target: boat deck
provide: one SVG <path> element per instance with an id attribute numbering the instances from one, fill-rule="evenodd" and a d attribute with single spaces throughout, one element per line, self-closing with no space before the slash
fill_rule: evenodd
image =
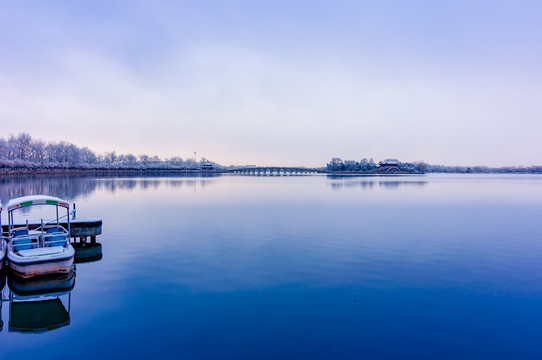
<path id="1" fill-rule="evenodd" d="M 61 253 L 65 250 L 62 246 L 55 246 L 53 247 L 46 247 L 30 249 L 23 250 L 19 250 L 18 253 L 20 256 L 27 257 L 39 256 L 56 254 Z"/>

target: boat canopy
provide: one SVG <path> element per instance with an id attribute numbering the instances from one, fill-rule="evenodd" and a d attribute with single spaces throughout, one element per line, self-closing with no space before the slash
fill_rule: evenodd
<path id="1" fill-rule="evenodd" d="M 69 209 L 69 202 L 66 201 L 59 198 L 45 195 L 31 195 L 33 196 L 28 196 L 16 198 L 9 201 L 6 207 L 8 211 L 12 211 L 16 209 L 28 206 L 35 205 L 52 205 L 64 207 Z"/>

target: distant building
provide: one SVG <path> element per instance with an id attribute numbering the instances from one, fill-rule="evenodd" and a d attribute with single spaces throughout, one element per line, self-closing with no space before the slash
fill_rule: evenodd
<path id="1" fill-rule="evenodd" d="M 201 164 L 201 170 L 212 170 L 214 169 L 213 165 L 209 162 L 205 162 Z"/>
<path id="2" fill-rule="evenodd" d="M 379 162 L 379 166 L 382 167 L 387 167 L 387 168 L 391 167 L 398 168 L 399 164 L 399 161 L 395 159 L 386 159 L 386 160 Z"/>

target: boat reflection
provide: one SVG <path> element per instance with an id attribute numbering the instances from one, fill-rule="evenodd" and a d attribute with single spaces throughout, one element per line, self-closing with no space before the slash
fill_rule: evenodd
<path id="1" fill-rule="evenodd" d="M 15 277 L 8 277 L 9 299 L 9 332 L 41 333 L 60 328 L 70 324 L 70 316 L 71 292 L 75 285 L 75 271 L 58 276 L 51 276 L 44 278 L 25 280 Z"/>
<path id="2" fill-rule="evenodd" d="M 70 325 L 71 293 L 75 286 L 75 269 L 68 273 L 24 279 L 9 271 L 0 271 L 0 290 L 2 294 L 2 300 L 0 304 L 0 331 L 3 331 L 2 307 L 5 302 L 9 302 L 9 332 L 32 333 L 43 333 Z M 89 242 L 82 240 L 71 244 L 75 247 L 75 263 L 82 263 L 100 261 L 103 255 L 101 244 L 93 241 Z"/>
<path id="3" fill-rule="evenodd" d="M 0 273 L 0 293 L 2 294 L 2 298 L 0 302 L 0 331 L 4 330 L 3 329 L 2 309 L 3 299 L 3 291 L 5 284 L 6 280 L 6 276 L 1 272 Z"/>
<path id="4" fill-rule="evenodd" d="M 20 297 L 38 295 L 53 294 L 71 291 L 74 287 L 75 283 L 75 273 L 73 270 L 66 274 L 61 274 L 54 276 L 43 277 L 32 280 L 25 280 L 16 276 L 8 276 L 8 286 L 12 294 Z"/>

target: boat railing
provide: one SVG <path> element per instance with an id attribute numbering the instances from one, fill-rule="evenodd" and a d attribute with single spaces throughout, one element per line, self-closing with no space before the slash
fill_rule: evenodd
<path id="1" fill-rule="evenodd" d="M 65 246 L 69 245 L 69 239 L 67 231 L 62 227 L 59 228 L 55 227 L 49 227 L 46 232 L 33 230 L 30 235 L 26 229 L 15 229 L 12 233 L 11 239 L 9 245 L 11 250 L 14 251 L 25 250 L 37 248 L 59 246 Z"/>
<path id="2" fill-rule="evenodd" d="M 13 228 L 7 232 L 7 237 L 5 237 L 9 240 L 15 238 L 21 239 L 22 237 L 30 235 L 29 234 L 29 229 L 28 224 L 27 226 L 17 227 Z"/>
<path id="3" fill-rule="evenodd" d="M 44 222 L 42 218 L 42 224 L 34 230 L 39 231 L 42 229 L 44 229 L 44 230 L 51 227 L 52 224 L 55 227 L 59 227 L 63 229 L 64 229 L 59 223 L 62 219 L 67 218 L 68 218 L 70 214 L 66 214 L 57 218 L 45 221 Z M 75 215 L 75 210 L 73 212 Z"/>
<path id="4" fill-rule="evenodd" d="M 36 235 L 20 234 L 19 235 L 12 237 L 9 245 L 11 250 L 14 251 L 25 250 L 32 249 L 40 247 L 40 241 L 39 236 Z"/>
<path id="5" fill-rule="evenodd" d="M 41 235 L 41 242 L 43 247 L 61 246 L 65 246 L 69 244 L 69 241 L 66 233 L 59 231 L 57 232 L 45 233 Z"/>

